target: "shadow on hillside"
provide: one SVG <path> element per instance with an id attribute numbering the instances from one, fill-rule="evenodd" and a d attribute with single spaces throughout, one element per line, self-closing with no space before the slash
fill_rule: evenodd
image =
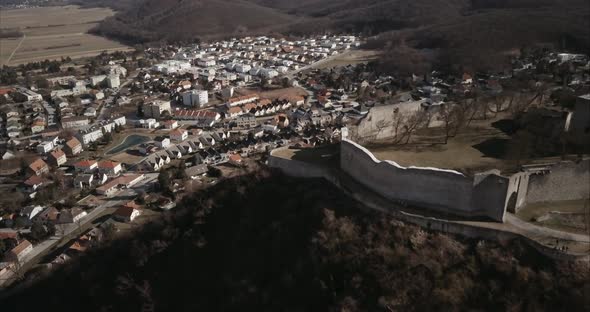
<path id="1" fill-rule="evenodd" d="M 500 159 L 505 159 L 508 148 L 511 141 L 510 139 L 496 138 L 492 138 L 477 144 L 473 145 L 472 147 L 483 153 L 485 158 L 486 157 Z"/>
<path id="2" fill-rule="evenodd" d="M 515 134 L 518 129 L 518 126 L 513 119 L 501 119 L 491 124 L 492 126 L 493 127 L 501 131 L 507 135 L 511 135 Z"/>

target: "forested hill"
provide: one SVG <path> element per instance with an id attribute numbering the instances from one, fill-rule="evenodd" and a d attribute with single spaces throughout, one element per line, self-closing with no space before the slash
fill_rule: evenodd
<path id="1" fill-rule="evenodd" d="M 391 30 L 428 27 L 440 28 L 441 36 L 446 34 L 461 37 L 458 41 L 480 37 L 503 44 L 504 37 L 525 41 L 533 40 L 554 41 L 556 34 L 567 35 L 588 45 L 590 10 L 590 1 L 586 0 L 303 0 L 297 1 L 283 0 L 72 0 L 81 4 L 110 6 L 120 10 L 119 17 L 105 21 L 99 30 L 109 35 L 131 40 L 130 34 L 137 32 L 139 36 L 132 37 L 139 41 L 160 38 L 183 38 L 227 36 L 242 33 L 254 33 L 274 31 L 304 33 L 323 31 L 356 31 L 373 34 Z"/>
<path id="2" fill-rule="evenodd" d="M 408 50 L 387 51 L 394 59 L 409 59 L 418 65 L 411 67 L 412 71 L 419 73 L 433 64 L 453 64 L 475 69 L 500 69 L 504 55 L 521 48 L 540 44 L 572 52 L 586 51 L 590 50 L 590 0 L 302 0 L 298 1 L 282 0 L 71 0 L 77 3 L 88 6 L 108 6 L 117 9 L 119 14 L 104 21 L 92 32 L 132 44 L 159 41 L 178 41 L 191 42 L 197 39 L 213 39 L 262 34 L 267 35 L 275 33 L 297 35 L 350 32 L 371 36 L 378 35 L 371 43 L 371 47 L 380 48 L 401 47 Z M 401 67 L 392 60 L 384 60 L 382 68 L 394 72 Z"/>
<path id="3" fill-rule="evenodd" d="M 494 242 L 461 239 L 407 225 L 382 214 L 371 212 L 323 180 L 293 179 L 276 172 L 261 171 L 243 177 L 222 181 L 217 185 L 186 198 L 176 210 L 123 239 L 94 250 L 56 271 L 46 279 L 0 302 L 3 311 L 36 311 L 56 307 L 61 311 L 439 311 L 582 311 L 584 307 L 584 285 L 589 279 L 587 266 L 568 262 L 554 263 L 518 241 L 500 245 Z"/>

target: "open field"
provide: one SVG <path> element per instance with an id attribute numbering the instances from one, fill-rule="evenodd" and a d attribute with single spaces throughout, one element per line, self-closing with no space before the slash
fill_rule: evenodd
<path id="1" fill-rule="evenodd" d="M 273 156 L 294 160 L 330 167 L 339 167 L 339 144 L 333 144 L 312 148 L 292 148 L 280 149 L 273 152 Z"/>
<path id="2" fill-rule="evenodd" d="M 111 40 L 101 37 L 88 34 L 88 30 L 97 25 L 97 23 L 105 18 L 114 14 L 112 10 L 104 8 L 82 9 L 76 6 L 66 6 L 62 7 L 46 7 L 10 10 L 1 10 L 0 15 L 0 29 L 17 29 L 25 35 L 21 38 L 0 39 L 0 64 L 5 65 L 12 65 L 48 59 L 57 59 L 68 56 L 74 58 L 85 57 L 99 54 L 103 51 L 127 50 L 131 48 Z"/>
<path id="3" fill-rule="evenodd" d="M 259 94 L 261 98 L 276 99 L 278 98 L 298 96 L 304 96 L 308 95 L 306 91 L 302 88 L 298 87 L 290 87 L 288 88 L 279 88 L 272 90 L 265 90 L 254 88 L 242 88 L 235 90 L 236 96 L 239 95 Z"/>
<path id="4" fill-rule="evenodd" d="M 370 61 L 377 60 L 380 56 L 382 52 L 373 50 L 348 50 L 325 62 L 318 62 L 318 64 L 310 66 L 310 68 L 323 69 L 357 64 L 362 63 L 366 63 Z"/>
<path id="5" fill-rule="evenodd" d="M 455 137 L 449 139 L 448 143 L 444 144 L 444 137 L 436 133 L 431 133 L 427 130 L 419 131 L 416 136 L 412 139 L 413 143 L 402 145 L 392 145 L 386 146 L 380 145 L 367 148 L 378 158 L 382 160 L 392 160 L 403 166 L 434 167 L 438 168 L 458 170 L 464 172 L 470 172 L 483 171 L 495 168 L 502 170 L 508 168 L 511 162 L 498 158 L 487 155 L 478 147 L 489 142 L 495 142 L 498 140 L 507 140 L 510 138 L 500 130 L 490 127 L 472 127 L 472 128 L 459 134 Z"/>

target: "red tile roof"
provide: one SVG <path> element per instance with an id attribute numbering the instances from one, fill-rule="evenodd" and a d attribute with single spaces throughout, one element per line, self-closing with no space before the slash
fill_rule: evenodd
<path id="1" fill-rule="evenodd" d="M 186 134 L 186 131 L 181 129 L 177 129 L 170 131 L 170 135 L 176 135 L 180 136 L 184 134 L 185 132 Z"/>
<path id="2" fill-rule="evenodd" d="M 58 159 L 64 156 L 65 156 L 65 154 L 62 150 L 58 149 L 56 150 L 55 150 L 50 153 L 51 157 L 55 158 L 53 159 Z"/>
<path id="3" fill-rule="evenodd" d="M 21 253 L 27 248 L 32 245 L 28 240 L 24 240 L 11 250 L 12 253 L 18 256 Z"/>
<path id="4" fill-rule="evenodd" d="M 242 157 L 238 154 L 233 154 L 229 156 L 229 159 L 234 162 L 240 162 L 242 161 Z"/>
<path id="5" fill-rule="evenodd" d="M 74 164 L 75 167 L 83 167 L 88 168 L 94 166 L 98 162 L 94 160 L 82 160 L 84 161 L 80 161 Z"/>
<path id="6" fill-rule="evenodd" d="M 29 165 L 29 168 L 36 172 L 37 171 L 45 167 L 47 167 L 47 165 L 41 158 L 37 159 Z"/>
<path id="7" fill-rule="evenodd" d="M 111 161 L 102 161 L 98 163 L 98 167 L 101 168 L 111 168 L 111 169 L 116 167 L 120 165 L 120 163 Z"/>
<path id="8" fill-rule="evenodd" d="M 76 147 L 81 145 L 80 141 L 76 138 L 74 137 L 66 142 L 66 145 L 72 149 Z"/>
<path id="9" fill-rule="evenodd" d="M 113 214 L 117 216 L 128 218 L 130 217 L 135 209 L 134 207 L 124 206 L 122 206 L 118 208 Z"/>
<path id="10" fill-rule="evenodd" d="M 41 177 L 34 175 L 25 181 L 24 182 L 25 185 L 32 186 L 41 184 L 45 181 Z"/>
<path id="11" fill-rule="evenodd" d="M 231 107 L 230 109 L 229 107 L 228 113 L 232 114 L 234 113 L 238 113 L 242 111 L 243 110 L 239 107 Z"/>

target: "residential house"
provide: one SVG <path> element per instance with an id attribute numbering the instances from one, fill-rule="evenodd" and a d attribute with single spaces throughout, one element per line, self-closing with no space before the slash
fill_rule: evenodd
<path id="1" fill-rule="evenodd" d="M 97 161 L 93 160 L 84 160 L 78 162 L 74 164 L 75 171 L 88 173 L 93 171 L 98 168 L 98 165 Z"/>
<path id="2" fill-rule="evenodd" d="M 186 130 L 180 129 L 175 129 L 170 132 L 170 138 L 172 141 L 181 142 L 187 139 L 188 137 L 188 133 Z"/>
<path id="3" fill-rule="evenodd" d="M 200 176 L 202 176 L 207 173 L 208 169 L 207 165 L 205 164 L 200 164 L 190 167 L 185 168 L 185 173 L 187 177 L 194 180 Z"/>
<path id="4" fill-rule="evenodd" d="M 8 252 L 6 256 L 6 260 L 10 262 L 21 262 L 27 254 L 28 255 L 33 249 L 33 245 L 27 240 L 23 240 L 23 241 L 18 244 L 18 245 Z"/>
<path id="5" fill-rule="evenodd" d="M 81 116 L 74 116 L 70 117 L 65 117 L 61 119 L 61 123 L 63 128 L 66 129 L 74 129 L 83 127 L 89 125 L 89 120 L 87 117 Z"/>
<path id="6" fill-rule="evenodd" d="M 160 124 L 155 119 L 151 118 L 145 120 L 141 119 L 139 121 L 139 126 L 143 128 L 149 129 L 153 129 L 158 128 Z"/>
<path id="7" fill-rule="evenodd" d="M 236 124 L 238 128 L 245 129 L 251 128 L 252 127 L 256 127 L 257 125 L 256 117 L 254 115 L 250 114 L 244 114 L 246 115 L 238 116 L 235 120 Z"/>
<path id="8" fill-rule="evenodd" d="M 49 207 L 39 213 L 34 217 L 34 221 L 38 220 L 44 222 L 49 221 L 54 222 L 58 219 L 59 215 L 59 210 L 58 210 L 54 207 Z"/>
<path id="9" fill-rule="evenodd" d="M 74 137 L 72 139 L 68 140 L 65 144 L 63 148 L 64 150 L 68 156 L 74 156 L 80 154 L 83 150 L 82 145 L 78 139 Z"/>
<path id="10" fill-rule="evenodd" d="M 29 165 L 29 171 L 33 174 L 38 176 L 49 172 L 49 166 L 42 159 L 38 158 Z"/>
<path id="11" fill-rule="evenodd" d="M 112 176 L 116 175 L 122 171 L 122 167 L 121 163 L 110 161 L 102 161 L 98 163 L 98 169 L 100 173 L 103 173 Z"/>
<path id="12" fill-rule="evenodd" d="M 260 99 L 259 95 L 257 94 L 250 94 L 252 95 L 247 95 L 231 98 L 229 100 L 227 104 L 228 106 L 232 107 L 256 101 Z"/>
<path id="13" fill-rule="evenodd" d="M 170 139 L 165 137 L 156 137 L 154 140 L 156 146 L 163 149 L 167 148 L 170 144 Z"/>
<path id="14" fill-rule="evenodd" d="M 74 184 L 75 188 L 82 189 L 88 188 L 92 187 L 92 183 L 94 178 L 94 174 L 79 174 L 74 180 Z"/>
<path id="15" fill-rule="evenodd" d="M 116 178 L 113 180 L 108 182 L 96 188 L 96 193 L 100 195 L 103 195 L 108 197 L 115 193 L 118 190 L 119 184 Z"/>
<path id="16" fill-rule="evenodd" d="M 31 125 L 31 132 L 34 134 L 41 132 L 45 129 L 45 122 L 44 120 L 36 119 Z"/>
<path id="17" fill-rule="evenodd" d="M 233 154 L 229 155 L 229 162 L 234 165 L 239 166 L 241 166 L 243 161 L 241 156 L 239 155 L 241 154 Z"/>
<path id="18" fill-rule="evenodd" d="M 175 120 L 169 120 L 162 122 L 162 123 L 165 129 L 167 129 L 172 130 L 177 128 L 178 126 L 178 122 Z"/>
<path id="19" fill-rule="evenodd" d="M 242 109 L 243 108 L 237 107 L 231 107 L 227 110 L 226 117 L 229 118 L 233 118 L 241 115 L 244 113 Z"/>
<path id="20" fill-rule="evenodd" d="M 32 176 L 23 182 L 24 187 L 26 192 L 27 192 L 31 193 L 36 191 L 46 183 L 46 180 L 41 177 L 36 175 L 32 175 Z"/>
<path id="21" fill-rule="evenodd" d="M 116 220 L 120 222 L 131 222 L 141 214 L 141 210 L 139 206 L 132 201 L 118 208 L 113 214 L 113 218 Z"/>
<path id="22" fill-rule="evenodd" d="M 46 209 L 45 208 L 45 207 L 40 206 L 36 205 L 38 206 L 30 206 L 26 207 L 21 210 L 21 215 L 29 218 L 29 220 L 31 220 L 37 215 Z"/>
<path id="23" fill-rule="evenodd" d="M 65 153 L 62 150 L 58 149 L 49 153 L 48 160 L 51 164 L 57 167 L 61 166 L 67 162 L 67 158 Z"/>
<path id="24" fill-rule="evenodd" d="M 53 150 L 55 146 L 54 145 L 52 141 L 43 141 L 36 146 L 36 149 L 39 154 L 45 154 Z"/>
<path id="25" fill-rule="evenodd" d="M 191 145 L 187 142 L 184 142 L 184 143 L 176 145 L 176 146 L 182 153 L 182 154 L 186 155 L 190 154 L 194 152 L 194 150 Z"/>
<path id="26" fill-rule="evenodd" d="M 63 209 L 60 213 L 58 218 L 57 221 L 58 224 L 75 223 L 79 221 L 88 214 L 87 213 L 87 212 L 80 208 L 75 207 L 77 208 L 67 209 Z"/>

